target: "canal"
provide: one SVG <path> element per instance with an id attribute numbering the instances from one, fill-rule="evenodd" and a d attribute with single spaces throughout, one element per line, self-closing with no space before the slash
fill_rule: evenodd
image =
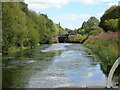
<path id="1" fill-rule="evenodd" d="M 94 55 L 88 55 L 87 51 L 86 53 L 85 51 L 88 49 L 84 47 L 83 46 L 82 44 L 64 43 L 58 43 L 54 44 L 50 44 L 52 45 L 45 44 L 40 46 L 33 49 L 23 51 L 12 54 L 6 55 L 3 56 L 3 81 L 3 88 L 46 88 L 65 87 L 77 87 L 96 86 L 102 86 L 106 87 L 106 83 L 107 79 L 106 75 L 104 74 L 101 68 L 100 62 L 95 58 L 92 58 L 96 56 Z"/>

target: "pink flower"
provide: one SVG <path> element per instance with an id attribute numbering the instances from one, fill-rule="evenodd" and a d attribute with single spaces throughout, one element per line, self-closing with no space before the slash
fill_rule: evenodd
<path id="1" fill-rule="evenodd" d="M 114 32 L 108 33 L 103 32 L 100 34 L 95 36 L 91 36 L 88 38 L 107 38 L 114 37 L 118 37 L 118 33 L 117 32 L 113 33 Z"/>

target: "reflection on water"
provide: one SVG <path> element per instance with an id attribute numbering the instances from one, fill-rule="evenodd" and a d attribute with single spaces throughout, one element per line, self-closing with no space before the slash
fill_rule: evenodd
<path id="1" fill-rule="evenodd" d="M 3 65 L 4 63 L 3 70 L 3 88 L 10 88 L 8 87 L 17 88 L 19 87 L 24 88 L 52 88 L 56 87 L 73 86 L 78 86 L 82 87 L 89 86 L 106 86 L 106 77 L 102 71 L 100 67 L 100 66 L 99 62 L 95 61 L 97 60 L 92 58 L 84 50 L 88 48 L 84 48 L 82 45 L 78 44 L 60 43 L 62 44 L 57 43 L 59 44 L 43 45 L 38 47 L 34 49 L 23 51 L 25 52 L 20 52 L 15 54 L 11 54 L 3 57 Z"/>

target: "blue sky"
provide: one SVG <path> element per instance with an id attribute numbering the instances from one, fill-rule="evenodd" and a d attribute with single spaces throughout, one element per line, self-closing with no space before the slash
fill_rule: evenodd
<path id="1" fill-rule="evenodd" d="M 26 0 L 24 1 L 28 4 L 28 8 L 32 10 L 37 12 L 37 13 L 41 12 L 39 13 L 47 14 L 49 18 L 53 20 L 54 22 L 58 24 L 60 21 L 61 26 L 64 28 L 69 28 L 71 29 L 80 28 L 83 22 L 88 20 L 91 16 L 95 16 L 96 18 L 100 19 L 100 18 L 108 8 L 109 8 L 113 5 L 118 5 L 119 0 Z"/>

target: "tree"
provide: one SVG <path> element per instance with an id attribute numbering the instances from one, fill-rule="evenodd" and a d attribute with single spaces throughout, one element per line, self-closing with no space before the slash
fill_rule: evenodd
<path id="1" fill-rule="evenodd" d="M 111 7 L 107 10 L 106 10 L 104 14 L 100 19 L 100 25 L 98 26 L 102 27 L 105 31 L 108 31 L 108 29 L 105 24 L 105 20 L 109 21 L 111 19 L 119 19 L 120 17 L 120 6 L 113 6 Z"/>
<path id="2" fill-rule="evenodd" d="M 104 25 L 104 26 L 107 30 L 114 31 L 112 32 L 118 31 L 119 19 L 108 19 L 110 20 L 105 20 Z"/>
<path id="3" fill-rule="evenodd" d="M 94 17 L 90 17 L 90 19 L 88 19 L 87 23 L 85 20 L 83 23 L 81 29 L 84 29 L 84 32 L 82 30 L 82 35 L 83 33 L 86 34 L 90 32 L 91 31 L 90 28 L 95 25 L 98 26 L 99 22 L 99 20 L 98 19 Z"/>
<path id="4" fill-rule="evenodd" d="M 52 20 L 48 18 L 47 13 L 46 15 L 42 14 L 37 14 L 36 12 L 29 10 L 28 9 L 28 5 L 23 2 L 5 2 L 6 3 L 1 3 L 3 4 L 2 8 L 3 14 L 3 21 L 2 25 L 3 27 L 3 31 L 2 35 L 3 35 L 2 41 L 3 51 L 9 51 L 7 50 L 14 48 L 12 47 L 17 48 L 22 47 L 20 48 L 27 47 L 31 47 L 31 48 L 38 45 L 40 42 L 40 44 L 49 43 L 47 44 L 52 43 L 53 38 L 54 36 L 59 34 L 63 34 L 67 33 L 60 25 L 53 23 L 53 21 Z M 1 16 L 0 18 L 1 20 Z"/>
<path id="5" fill-rule="evenodd" d="M 90 17 L 90 19 L 86 22 L 88 23 L 88 27 L 90 27 L 94 25 L 98 26 L 99 24 L 99 20 L 98 19 L 94 17 Z"/>

